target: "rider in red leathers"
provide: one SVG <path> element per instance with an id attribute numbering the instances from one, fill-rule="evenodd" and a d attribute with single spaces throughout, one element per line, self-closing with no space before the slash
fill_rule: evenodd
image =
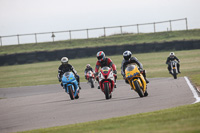
<path id="1" fill-rule="evenodd" d="M 115 87 L 116 89 L 116 85 L 117 73 L 116 66 L 112 61 L 110 58 L 105 57 L 105 53 L 103 51 L 99 51 L 96 56 L 97 56 L 98 61 L 96 62 L 95 73 L 96 77 L 98 74 L 98 71 L 100 67 L 101 67 L 101 68 L 106 66 L 111 67 L 112 67 L 115 79 Z M 98 76 L 97 78 L 95 79 L 99 82 Z M 98 89 L 100 89 L 99 85 L 98 84 Z"/>

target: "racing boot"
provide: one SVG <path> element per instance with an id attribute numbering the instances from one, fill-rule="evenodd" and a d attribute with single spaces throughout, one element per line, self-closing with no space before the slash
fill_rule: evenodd
<path id="1" fill-rule="evenodd" d="M 146 85 L 146 90 L 144 94 L 144 96 L 148 96 L 147 87 Z"/>
<path id="2" fill-rule="evenodd" d="M 145 80 L 148 85 L 149 82 L 146 78 L 145 76 Z"/>

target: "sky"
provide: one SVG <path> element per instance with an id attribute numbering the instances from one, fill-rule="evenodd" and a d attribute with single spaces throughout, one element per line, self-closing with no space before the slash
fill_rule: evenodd
<path id="1" fill-rule="evenodd" d="M 34 33 L 46 32 L 61 31 L 80 29 L 94 28 L 99 27 L 104 27 L 135 24 L 155 22 L 162 21 L 184 18 L 188 18 L 188 28 L 191 29 L 200 28 L 200 7 L 200 0 L 0 0 L 0 36 Z M 180 25 L 184 25 L 183 23 Z"/>

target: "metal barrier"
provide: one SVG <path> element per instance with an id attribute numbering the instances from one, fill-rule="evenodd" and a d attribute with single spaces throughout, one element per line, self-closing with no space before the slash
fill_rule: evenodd
<path id="1" fill-rule="evenodd" d="M 69 37 L 69 39 L 66 39 L 65 37 L 61 40 L 68 40 L 77 39 L 81 39 L 79 38 L 72 38 L 72 32 L 82 32 L 84 31 L 86 35 L 85 39 L 93 38 L 91 37 L 90 36 L 89 31 L 100 30 L 104 31 L 102 36 L 106 37 L 107 35 L 106 31 L 109 29 L 117 28 L 120 29 L 120 33 L 119 34 L 123 35 L 124 33 L 128 33 L 123 31 L 123 28 L 130 27 L 136 27 L 137 29 L 137 34 L 141 33 L 140 28 L 141 26 L 148 25 L 153 25 L 153 32 L 156 33 L 156 25 L 159 24 L 164 23 L 168 23 L 169 25 L 169 30 L 167 27 L 167 31 L 172 31 L 172 22 L 179 21 L 185 21 L 185 28 L 182 28 L 188 30 L 188 25 L 187 18 L 181 18 L 183 19 L 179 19 L 164 21 L 149 23 L 136 24 L 130 25 L 117 26 L 107 27 L 94 28 L 86 29 L 72 30 L 64 31 L 46 32 L 38 33 L 24 34 L 12 35 L 4 36 L 0 36 L 0 42 L 2 47 L 3 45 L 3 38 L 6 38 L 17 37 L 17 43 L 14 44 L 23 44 L 21 43 L 20 42 L 20 37 L 27 36 L 34 36 L 34 42 L 30 42 L 33 43 L 38 43 L 38 36 L 47 34 L 52 35 L 48 37 L 51 37 L 53 42 L 55 41 L 55 37 L 58 36 L 54 34 L 61 33 L 68 33 Z M 48 41 L 44 41 L 42 42 L 46 42 Z M 111 33 L 114 34 L 116 33 Z"/>

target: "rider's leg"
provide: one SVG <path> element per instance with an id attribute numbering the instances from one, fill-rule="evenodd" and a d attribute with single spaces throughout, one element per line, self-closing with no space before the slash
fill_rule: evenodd
<path id="1" fill-rule="evenodd" d="M 150 82 L 146 79 L 146 73 L 144 69 L 143 72 L 144 73 L 142 73 L 147 84 L 148 83 Z"/>
<path id="2" fill-rule="evenodd" d="M 180 71 L 180 64 L 178 62 L 177 65 L 178 73 L 182 73 Z"/>

